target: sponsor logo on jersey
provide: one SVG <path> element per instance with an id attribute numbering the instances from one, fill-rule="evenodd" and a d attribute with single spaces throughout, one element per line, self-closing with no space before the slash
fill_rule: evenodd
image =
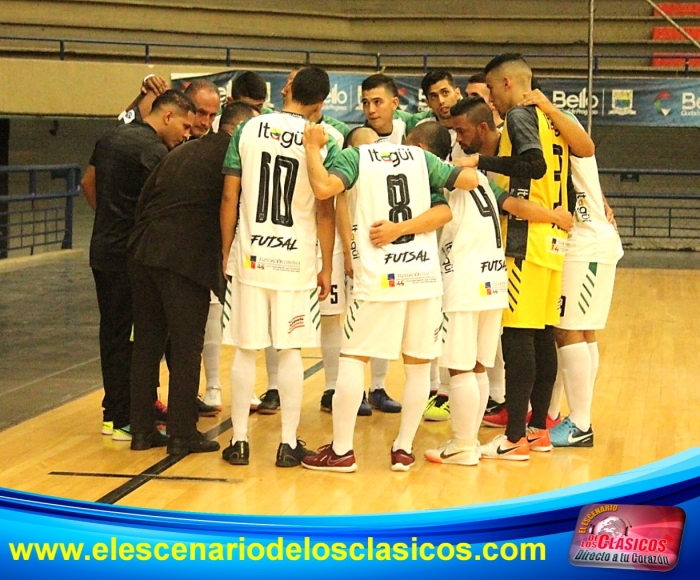
<path id="1" fill-rule="evenodd" d="M 385 254 L 384 259 L 385 264 L 391 263 L 409 263 L 415 261 L 425 262 L 430 260 L 425 249 L 417 252 L 413 251 L 406 251 L 398 253 L 389 253 Z"/>
<path id="2" fill-rule="evenodd" d="M 634 91 L 631 89 L 612 89 L 612 96 L 611 107 L 607 115 L 617 115 L 621 116 L 636 115 L 637 113 L 633 107 Z"/>
<path id="3" fill-rule="evenodd" d="M 502 271 L 506 269 L 506 260 L 493 260 L 491 261 L 487 261 L 481 262 L 481 271 L 482 273 L 486 271 L 491 272 L 498 272 Z"/>
<path id="4" fill-rule="evenodd" d="M 502 294 L 507 291 L 507 284 L 505 281 L 497 282 L 488 281 L 481 284 L 480 295 L 483 297 L 494 295 Z"/>
<path id="5" fill-rule="evenodd" d="M 295 329 L 302 328 L 305 326 L 305 314 L 301 314 L 292 317 L 289 322 L 289 328 L 288 333 L 292 333 Z"/>
<path id="6" fill-rule="evenodd" d="M 582 222 L 590 222 L 591 218 L 590 209 L 588 205 L 587 197 L 585 192 L 576 192 L 576 210 L 575 214 L 578 220 Z"/>
<path id="7" fill-rule="evenodd" d="M 390 162 L 395 167 L 399 165 L 403 159 L 403 161 L 409 161 L 414 160 L 413 154 L 410 150 L 401 148 L 391 151 L 380 151 L 369 148 L 370 161 L 375 162 Z"/>
<path id="8" fill-rule="evenodd" d="M 692 92 L 682 92 L 681 111 L 681 116 L 700 116 L 700 97 L 696 94 Z"/>
<path id="9" fill-rule="evenodd" d="M 565 254 L 566 246 L 566 240 L 552 236 L 549 240 L 548 248 L 549 252 L 554 254 L 561 255 Z"/>
<path id="10" fill-rule="evenodd" d="M 389 274 L 384 275 L 382 282 L 382 287 L 385 288 L 395 287 L 396 283 L 395 276 L 395 274 L 391 273 Z"/>
<path id="11" fill-rule="evenodd" d="M 558 90 L 553 91 L 552 102 L 558 107 L 566 110 L 575 115 L 583 116 L 588 114 L 588 103 L 587 90 L 585 87 L 579 94 L 571 94 L 564 91 Z M 593 93 L 592 100 L 592 109 L 594 115 L 599 114 L 598 106 L 599 104 L 599 98 Z"/>
<path id="12" fill-rule="evenodd" d="M 292 145 L 303 146 L 303 131 L 284 131 L 270 126 L 267 122 L 263 122 L 259 126 L 258 138 L 265 139 L 271 139 L 279 142 L 283 148 L 290 148 Z"/>
<path id="13" fill-rule="evenodd" d="M 255 234 L 251 236 L 251 244 L 269 248 L 278 248 L 285 249 L 289 251 L 297 250 L 297 240 L 293 238 L 286 238 L 279 236 L 266 236 Z"/>
<path id="14" fill-rule="evenodd" d="M 670 106 L 670 100 L 672 99 L 672 95 L 667 91 L 661 91 L 655 98 L 653 102 L 654 107 L 658 114 L 665 116 L 667 116 L 672 110 Z"/>
<path id="15" fill-rule="evenodd" d="M 257 257 L 253 255 L 251 255 L 245 258 L 245 266 L 246 268 L 255 269 L 261 269 L 259 270 L 265 269 L 263 265 L 257 263 Z"/>

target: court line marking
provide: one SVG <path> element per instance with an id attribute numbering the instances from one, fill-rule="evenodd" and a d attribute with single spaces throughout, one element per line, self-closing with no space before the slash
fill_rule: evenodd
<path id="1" fill-rule="evenodd" d="M 96 357 L 74 365 L 47 375 L 41 377 L 28 382 L 13 388 L 0 392 L 0 397 L 33 385 L 37 383 L 57 376 L 70 371 L 95 362 L 100 360 L 100 357 Z M 94 385 L 95 388 L 100 385 Z"/>
<path id="2" fill-rule="evenodd" d="M 139 474 L 133 477 L 128 481 L 98 499 L 95 503 L 114 504 L 127 496 L 150 481 L 153 481 L 155 476 L 159 476 L 166 470 L 175 465 L 188 455 L 183 456 L 167 455 L 166 457 L 149 467 Z M 232 428 L 231 418 L 229 418 L 205 432 L 208 438 L 219 436 Z M 319 361 L 304 371 L 304 380 L 312 376 L 323 368 L 323 361 Z"/>
<path id="3" fill-rule="evenodd" d="M 226 483 L 241 483 L 245 480 L 241 478 L 232 479 L 226 478 L 199 477 L 191 476 L 180 476 L 149 474 L 127 474 L 111 473 L 89 472 L 51 471 L 49 475 L 59 476 L 82 477 L 117 478 L 125 479 L 130 478 L 134 478 L 142 476 L 154 479 L 173 481 L 217 482 Z"/>

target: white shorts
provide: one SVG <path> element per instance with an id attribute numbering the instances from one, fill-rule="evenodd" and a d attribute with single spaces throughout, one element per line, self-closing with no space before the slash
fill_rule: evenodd
<path id="1" fill-rule="evenodd" d="M 220 301 L 216 294 L 210 291 L 210 304 L 220 304 Z"/>
<path id="2" fill-rule="evenodd" d="M 344 269 L 344 253 L 337 253 L 333 255 L 331 286 L 330 294 L 324 300 L 320 302 L 321 315 L 338 315 L 344 313 L 347 305 L 347 299 Z M 318 269 L 320 270 L 322 265 L 320 257 L 318 260 Z"/>
<path id="3" fill-rule="evenodd" d="M 234 278 L 227 283 L 223 315 L 223 343 L 250 350 L 264 349 L 270 346 L 281 349 L 318 347 L 320 343 L 320 310 L 318 298 L 319 289 L 295 291 L 274 290 L 243 284 Z"/>
<path id="4" fill-rule="evenodd" d="M 555 327 L 567 330 L 600 330 L 605 328 L 613 293 L 616 265 L 596 263 L 565 261 L 562 278 L 562 293 L 560 305 L 560 321 Z"/>
<path id="5" fill-rule="evenodd" d="M 440 335 L 442 322 L 441 297 L 427 299 L 395 302 L 350 301 L 345 318 L 341 343 L 341 353 L 346 355 L 365 356 L 390 360 L 398 359 L 402 353 L 415 358 L 431 360 L 439 356 L 441 351 Z"/>
<path id="6" fill-rule="evenodd" d="M 503 308 L 494 310 L 444 313 L 442 340 L 442 354 L 438 361 L 438 365 L 444 368 L 467 371 L 474 369 L 477 361 L 486 367 L 493 367 L 501 335 L 501 323 Z"/>

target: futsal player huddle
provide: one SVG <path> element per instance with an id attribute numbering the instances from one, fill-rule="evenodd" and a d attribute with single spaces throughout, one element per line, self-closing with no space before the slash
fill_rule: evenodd
<path id="1" fill-rule="evenodd" d="M 533 99 L 530 68 L 519 55 L 502 55 L 485 67 L 493 106 L 506 121 L 497 154 L 471 156 L 479 131 L 471 139 L 451 127 L 458 118 L 467 123 L 470 118 L 450 74 L 440 71 L 427 74 L 424 84 L 432 112 L 412 117 L 398 111 L 396 84 L 384 74 L 371 75 L 363 84 L 363 105 L 368 127 L 357 132 L 351 147 L 341 150 L 322 124 L 322 107 L 330 86 L 327 74 L 317 67 L 302 67 L 292 79 L 282 112 L 255 117 L 240 127 L 232 139 L 224 165 L 225 180 L 221 219 L 224 268 L 229 280 L 224 317 L 224 341 L 237 347 L 231 373 L 233 437 L 222 458 L 234 465 L 249 464 L 248 415 L 254 387 L 257 350 L 272 347 L 279 351 L 278 382 L 282 429 L 275 465 L 344 472 L 357 470 L 353 441 L 356 419 L 364 397 L 363 380 L 366 361 L 403 358 L 406 380 L 401 408 L 376 395 L 373 407 L 402 411 L 399 431 L 387 453 L 388 465 L 395 471 L 408 471 L 415 463 L 414 442 L 435 378 L 430 361 L 449 371 L 446 389 L 453 434 L 449 441 L 423 454 L 430 462 L 477 466 L 481 458 L 527 460 L 531 451 L 548 452 L 555 446 L 593 446 L 589 397 L 569 390 L 569 371 L 563 377 L 573 416 L 549 429 L 548 414 L 558 367 L 554 326 L 560 324 L 560 302 L 566 238 L 575 223 L 569 208 L 569 135 L 573 154 L 587 136 L 573 121 L 544 115 L 545 101 L 523 107 L 524 98 Z M 319 346 L 322 315 L 319 303 L 331 295 L 331 271 L 339 267 L 337 246 L 345 248 L 345 270 L 353 275 L 353 291 L 348 297 L 340 338 L 337 378 L 324 405 L 333 413 L 333 439 L 314 453 L 297 435 L 304 383 L 300 348 Z M 505 434 L 481 446 L 477 434 L 490 397 L 486 368 L 494 366 L 502 330 L 506 369 Z M 589 295 L 589 303 L 600 301 L 595 323 L 578 319 L 569 333 L 556 333 L 566 349 L 605 323 L 614 277 L 614 263 L 601 297 Z M 576 302 L 581 283 L 570 283 L 567 309 Z M 593 390 L 590 361 L 584 392 Z M 585 406 L 573 417 L 575 399 Z M 572 206 L 579 221 L 584 209 Z M 335 294 L 345 287 L 336 283 Z"/>

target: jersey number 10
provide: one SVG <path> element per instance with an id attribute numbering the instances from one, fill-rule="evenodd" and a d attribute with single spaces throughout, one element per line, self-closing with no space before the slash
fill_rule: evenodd
<path id="1" fill-rule="evenodd" d="M 273 166 L 271 154 L 263 151 L 262 155 L 258 199 L 256 213 L 256 223 L 263 223 L 267 221 L 270 203 L 270 186 L 272 186 L 271 214 L 270 218 L 273 224 L 289 227 L 293 227 L 292 201 L 299 169 L 299 161 L 294 158 L 283 156 L 276 156 Z M 284 170 L 284 177 L 281 176 Z"/>

